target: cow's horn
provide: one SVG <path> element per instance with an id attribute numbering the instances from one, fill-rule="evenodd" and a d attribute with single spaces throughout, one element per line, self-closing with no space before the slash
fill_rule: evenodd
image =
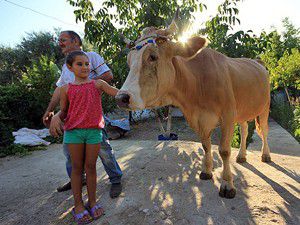
<path id="1" fill-rule="evenodd" d="M 133 42 L 129 39 L 125 38 L 126 37 L 122 34 L 120 34 L 120 36 L 121 40 L 125 42 L 127 45 L 132 43 Z"/>
<path id="2" fill-rule="evenodd" d="M 168 34 L 172 34 L 176 33 L 177 29 L 178 31 L 178 25 L 177 27 L 176 21 L 178 20 L 179 16 L 179 7 L 178 7 L 171 23 L 166 30 Z"/>
<path id="3" fill-rule="evenodd" d="M 124 42 L 128 45 L 132 44 L 134 42 L 129 39 L 125 38 L 124 38 Z"/>

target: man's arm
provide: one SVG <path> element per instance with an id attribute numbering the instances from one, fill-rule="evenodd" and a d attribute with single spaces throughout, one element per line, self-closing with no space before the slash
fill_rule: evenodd
<path id="1" fill-rule="evenodd" d="M 67 92 L 68 86 L 66 85 L 62 87 L 60 93 L 60 110 L 59 114 L 58 114 L 61 120 L 64 121 L 64 120 L 67 116 L 68 108 L 69 106 Z"/>
<path id="2" fill-rule="evenodd" d="M 59 103 L 60 99 L 60 87 L 57 87 L 54 92 L 50 102 L 45 113 L 44 114 L 42 120 L 43 118 L 43 122 L 46 127 L 49 127 L 50 121 L 52 117 L 54 114 L 54 110 Z"/>
<path id="3" fill-rule="evenodd" d="M 93 79 L 98 80 L 96 79 L 101 79 L 109 83 L 110 83 L 113 78 L 113 75 L 110 69 L 105 62 L 102 56 L 95 52 L 89 52 L 86 54 L 88 54 L 90 59 L 92 70 L 95 74 L 95 76 L 93 76 Z"/>
<path id="4" fill-rule="evenodd" d="M 105 72 L 101 75 L 96 77 L 95 80 L 100 79 L 101 79 L 107 82 L 108 83 L 110 83 L 113 78 L 113 75 L 111 71 L 107 71 Z"/>

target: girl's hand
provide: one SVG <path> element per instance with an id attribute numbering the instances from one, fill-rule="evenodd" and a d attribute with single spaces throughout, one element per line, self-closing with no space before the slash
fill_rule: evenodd
<path id="1" fill-rule="evenodd" d="M 53 116 L 50 124 L 50 128 L 49 130 L 51 135 L 55 137 L 57 137 L 63 134 L 63 123 L 60 118 L 58 114 L 57 114 Z"/>

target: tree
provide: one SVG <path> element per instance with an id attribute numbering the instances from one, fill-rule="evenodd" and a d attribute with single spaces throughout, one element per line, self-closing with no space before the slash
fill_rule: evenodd
<path id="1" fill-rule="evenodd" d="M 300 79 L 299 68 L 300 64 L 299 60 L 300 40 L 300 29 L 294 27 L 294 25 L 289 22 L 288 18 L 284 18 L 282 22 L 284 27 L 284 30 L 281 36 L 276 30 L 275 30 L 266 35 L 266 32 L 262 32 L 259 39 L 260 43 L 262 43 L 264 52 L 262 52 L 261 57 L 269 71 L 271 79 L 272 89 L 273 90 L 280 88 L 284 88 L 291 87 L 295 88 L 299 90 L 299 85 Z"/>
<path id="2" fill-rule="evenodd" d="M 26 73 L 31 66 L 33 61 L 37 61 L 43 55 L 53 59 L 55 63 L 60 63 L 64 57 L 61 52 L 57 44 L 57 33 L 53 34 L 49 32 L 34 32 L 32 33 L 28 33 L 26 37 L 24 37 L 20 44 L 13 48 L 1 46 L 0 49 L 0 84 L 9 84 L 19 82 L 21 78 L 23 73 Z"/>

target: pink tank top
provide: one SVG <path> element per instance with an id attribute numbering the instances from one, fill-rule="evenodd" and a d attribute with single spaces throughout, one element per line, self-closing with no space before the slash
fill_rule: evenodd
<path id="1" fill-rule="evenodd" d="M 104 128 L 104 119 L 102 113 L 101 95 L 101 91 L 98 90 L 95 85 L 95 81 L 94 80 L 90 82 L 78 85 L 72 84 L 68 84 L 67 97 L 68 95 L 69 106 L 67 115 L 64 126 L 64 130 L 70 130 L 76 128 L 100 128 L 98 129 Z"/>

